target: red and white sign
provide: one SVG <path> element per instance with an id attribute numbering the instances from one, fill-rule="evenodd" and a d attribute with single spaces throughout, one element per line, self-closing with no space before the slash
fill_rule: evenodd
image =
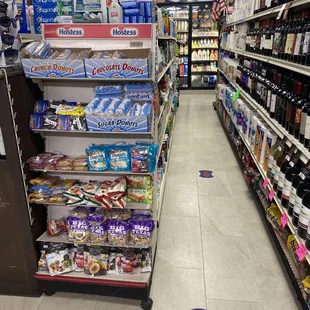
<path id="1" fill-rule="evenodd" d="M 152 24 L 44 24 L 43 31 L 43 37 L 46 39 L 122 39 L 152 39 Z"/>

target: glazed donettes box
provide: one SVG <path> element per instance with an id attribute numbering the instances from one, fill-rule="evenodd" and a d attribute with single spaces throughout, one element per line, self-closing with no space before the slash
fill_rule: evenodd
<path id="1" fill-rule="evenodd" d="M 149 78 L 151 73 L 150 65 L 151 59 L 150 49 L 126 49 L 122 50 L 117 50 L 124 54 L 126 58 L 120 59 L 85 59 L 85 64 L 86 76 L 89 78 L 132 78 L 136 79 L 143 78 Z M 112 54 L 115 50 L 109 50 Z"/>
<path id="2" fill-rule="evenodd" d="M 26 78 L 59 77 L 64 78 L 68 77 L 73 78 L 85 78 L 85 70 L 84 63 L 82 59 L 76 60 L 58 60 L 36 59 L 22 59 L 22 63 L 24 70 Z M 79 52 L 86 49 L 69 49 L 73 52 Z M 62 49 L 53 48 L 54 51 L 59 50 L 60 52 L 64 50 Z"/>

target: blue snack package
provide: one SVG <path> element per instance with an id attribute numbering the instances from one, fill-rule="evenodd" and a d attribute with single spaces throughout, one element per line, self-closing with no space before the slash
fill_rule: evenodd
<path id="1" fill-rule="evenodd" d="M 34 113 L 37 114 L 41 114 L 45 113 L 48 108 L 49 104 L 49 101 L 47 100 L 36 100 L 34 106 Z"/>
<path id="2" fill-rule="evenodd" d="M 105 112 L 111 102 L 111 99 L 109 98 L 102 98 L 100 102 L 96 108 L 94 110 L 93 114 L 96 115 L 104 115 Z"/>
<path id="3" fill-rule="evenodd" d="M 129 16 L 130 23 L 137 23 L 137 16 L 136 15 L 133 15 Z"/>
<path id="4" fill-rule="evenodd" d="M 57 130 L 69 131 L 70 129 L 70 116 L 68 115 L 58 115 L 58 123 Z"/>
<path id="5" fill-rule="evenodd" d="M 130 146 L 126 145 L 113 145 L 108 147 L 108 156 L 110 169 L 116 171 L 126 171 L 130 170 Z"/>
<path id="6" fill-rule="evenodd" d="M 125 9 L 123 10 L 123 14 L 129 16 L 138 16 L 139 14 L 139 9 L 135 8 L 131 9 Z"/>
<path id="7" fill-rule="evenodd" d="M 158 144 L 151 144 L 149 147 L 149 172 L 154 172 L 156 168 L 156 161 L 158 149 Z"/>
<path id="8" fill-rule="evenodd" d="M 96 109 L 101 101 L 102 100 L 98 97 L 94 97 L 88 104 L 85 108 L 84 111 L 85 114 L 93 114 L 95 109 Z"/>
<path id="9" fill-rule="evenodd" d="M 145 9 L 145 13 L 144 15 L 148 17 L 152 17 L 152 3 L 150 2 L 146 2 L 144 3 Z"/>
<path id="10" fill-rule="evenodd" d="M 109 167 L 108 164 L 106 152 L 106 148 L 102 146 L 92 146 L 85 150 L 87 158 L 88 169 L 91 171 L 101 171 L 108 170 Z"/>
<path id="11" fill-rule="evenodd" d="M 152 17 L 146 17 L 145 22 L 146 23 L 152 23 L 153 21 Z"/>
<path id="12" fill-rule="evenodd" d="M 126 115 L 132 104 L 132 103 L 131 99 L 123 99 L 122 101 L 117 107 L 115 111 L 115 115 Z"/>
<path id="13" fill-rule="evenodd" d="M 32 129 L 42 129 L 43 127 L 43 119 L 41 114 L 32 114 L 30 115 L 29 128 Z"/>
<path id="14" fill-rule="evenodd" d="M 95 88 L 95 92 L 96 96 L 98 96 L 102 98 L 118 98 L 122 96 L 122 86 L 120 85 L 108 85 L 106 86 L 96 86 Z"/>
<path id="15" fill-rule="evenodd" d="M 145 21 L 145 20 L 144 16 L 139 15 L 137 18 L 137 22 L 140 23 L 144 23 Z"/>
<path id="16" fill-rule="evenodd" d="M 141 111 L 140 115 L 148 115 L 150 113 L 151 109 L 151 105 L 150 103 L 146 103 L 141 107 Z"/>
<path id="17" fill-rule="evenodd" d="M 144 2 L 139 2 L 138 6 L 139 10 L 139 15 L 143 16 L 144 18 L 145 14 L 145 9 Z"/>
<path id="18" fill-rule="evenodd" d="M 135 103 L 130 110 L 129 113 L 130 116 L 140 116 L 142 108 L 142 106 L 140 104 L 136 103 Z"/>
<path id="19" fill-rule="evenodd" d="M 125 16 L 124 14 L 123 19 L 123 23 L 130 23 L 130 21 L 129 16 Z"/>
<path id="20" fill-rule="evenodd" d="M 127 2 L 122 2 L 122 8 L 124 9 L 128 9 L 137 8 L 138 6 L 137 2 L 133 1 L 125 1 Z"/>
<path id="21" fill-rule="evenodd" d="M 116 98 L 112 99 L 110 104 L 109 105 L 106 109 L 104 113 L 106 115 L 110 115 L 110 116 L 114 115 L 117 108 L 122 101 L 119 99 L 114 99 Z"/>

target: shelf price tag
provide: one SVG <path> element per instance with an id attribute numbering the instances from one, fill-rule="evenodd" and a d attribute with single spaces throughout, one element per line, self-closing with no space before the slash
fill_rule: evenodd
<path id="1" fill-rule="evenodd" d="M 286 213 L 284 212 L 281 216 L 280 221 L 281 219 L 281 226 L 284 228 L 286 225 L 288 221 L 288 217 Z"/>
<path id="2" fill-rule="evenodd" d="M 265 178 L 263 184 L 263 188 L 266 189 L 268 184 L 268 178 Z"/>
<path id="3" fill-rule="evenodd" d="M 271 189 L 269 193 L 269 197 L 268 195 L 270 201 L 272 201 L 275 195 L 275 193 L 273 189 Z"/>
<path id="4" fill-rule="evenodd" d="M 240 94 L 240 89 L 238 88 L 236 92 L 233 96 L 233 99 L 234 101 L 237 100 Z"/>
<path id="5" fill-rule="evenodd" d="M 296 249 L 296 254 L 299 260 L 301 260 L 306 256 L 308 252 L 306 248 L 302 242 Z"/>

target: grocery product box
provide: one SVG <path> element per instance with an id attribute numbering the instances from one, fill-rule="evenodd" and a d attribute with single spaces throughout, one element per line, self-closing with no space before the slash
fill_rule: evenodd
<path id="1" fill-rule="evenodd" d="M 85 78 L 85 69 L 83 59 L 69 60 L 60 60 L 38 59 L 30 59 L 24 58 L 26 59 L 22 59 L 22 63 L 26 78 L 54 77 L 59 77 L 66 78 L 64 77 L 79 78 Z M 81 49 L 75 48 L 77 49 L 69 49 L 73 52 L 80 52 L 86 49 Z M 64 49 L 53 48 L 53 51 L 58 51 L 63 53 Z"/>
<path id="2" fill-rule="evenodd" d="M 151 56 L 150 49 L 127 49 L 123 50 L 117 50 L 124 54 L 126 58 L 118 59 L 84 59 L 85 64 L 86 76 L 89 78 L 132 78 L 136 79 L 143 78 L 149 78 L 151 75 Z M 108 50 L 112 53 L 116 50 Z"/>
<path id="3" fill-rule="evenodd" d="M 127 115 L 125 116 L 108 116 L 90 115 L 86 115 L 87 126 L 89 131 L 104 132 L 149 132 L 151 128 L 152 118 L 150 112 L 148 115 L 132 116 Z"/>

